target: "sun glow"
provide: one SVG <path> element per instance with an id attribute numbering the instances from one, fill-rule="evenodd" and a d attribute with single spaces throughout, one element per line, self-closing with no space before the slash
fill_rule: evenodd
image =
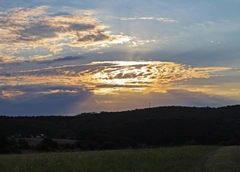
<path id="1" fill-rule="evenodd" d="M 204 79 L 221 75 L 219 72 L 230 70 L 230 68 L 220 67 L 214 67 L 196 68 L 182 64 L 173 62 L 147 61 L 107 61 L 103 62 L 94 62 L 82 65 L 73 65 L 58 67 L 52 67 L 35 70 L 23 71 L 16 73 L 11 73 L 11 75 L 0 74 L 1 84 L 7 83 L 10 85 L 31 85 L 36 84 L 69 86 L 86 89 L 95 94 L 100 95 L 112 94 L 129 93 L 148 93 L 155 92 L 164 93 L 168 90 L 174 89 L 178 89 L 182 83 L 194 79 Z M 191 85 L 189 86 L 183 86 L 190 90 Z M 22 95 L 18 92 L 14 92 L 15 95 Z M 5 92 L 5 97 L 9 97 L 7 93 Z M 56 92 L 62 92 L 58 88 Z"/>
<path id="2" fill-rule="evenodd" d="M 79 73 L 83 82 L 87 84 L 90 88 L 92 84 L 95 86 L 93 90 L 94 94 L 115 94 L 121 92 L 140 92 L 144 93 L 149 92 L 165 92 L 171 85 L 176 84 L 181 81 L 193 78 L 209 78 L 211 73 L 221 71 L 228 70 L 228 68 L 194 68 L 180 64 L 172 62 L 148 61 L 106 61 L 104 62 L 93 62 L 87 65 L 91 66 L 91 70 L 84 71 Z"/>

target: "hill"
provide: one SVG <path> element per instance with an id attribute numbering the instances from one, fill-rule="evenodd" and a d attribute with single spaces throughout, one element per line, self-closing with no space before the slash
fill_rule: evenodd
<path id="1" fill-rule="evenodd" d="M 41 133 L 43 133 L 52 138 L 77 138 L 79 141 L 96 145 L 107 143 L 113 147 L 127 147 L 135 144 L 145 146 L 173 145 L 194 144 L 204 144 L 208 145 L 215 144 L 239 144 L 240 136 L 240 108 L 240 105 L 231 106 L 216 108 L 211 108 L 207 107 L 203 108 L 191 107 L 178 107 L 174 106 L 170 107 L 160 107 L 119 112 L 84 113 L 79 115 L 70 117 L 56 116 L 34 117 L 12 117 L 0 116 L 0 133 L 7 136 L 18 135 L 22 137 L 26 137 L 35 136 Z"/>

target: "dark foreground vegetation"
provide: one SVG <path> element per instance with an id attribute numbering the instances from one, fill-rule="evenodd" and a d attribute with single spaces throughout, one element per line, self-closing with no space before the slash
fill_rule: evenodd
<path id="1" fill-rule="evenodd" d="M 240 166 L 239 162 L 240 160 L 240 146 L 228 146 L 224 147 L 216 146 L 185 146 L 183 147 L 164 147 L 152 149 L 135 149 L 104 151 L 92 151 L 64 153 L 45 153 L 35 154 L 13 155 L 0 155 L 0 171 L 3 172 L 75 172 L 123 172 L 121 171 L 128 172 L 179 172 L 239 172 Z"/>
<path id="2" fill-rule="evenodd" d="M 155 149 L 125 150 L 103 151 L 82 152 L 76 153 L 51 153 L 35 154 L 13 155 L 0 155 L 0 171 L 13 172 L 67 172 L 65 171 L 72 172 L 96 172 L 119 172 L 126 171 L 147 172 L 145 171 L 157 172 L 161 171 L 168 172 L 185 172 L 197 169 L 205 164 L 208 157 L 210 155 L 219 149 L 221 149 L 220 147 L 202 146 L 182 147 L 160 148 Z"/>
<path id="3" fill-rule="evenodd" d="M 8 117 L 4 116 L 0 117 L 0 151 L 5 153 L 10 152 L 17 152 L 17 148 L 21 149 L 48 150 L 59 150 L 63 149 L 70 150 L 76 149 L 81 150 L 97 150 L 116 149 L 135 148 L 144 147 L 142 148 L 165 146 L 198 145 L 240 145 L 240 106 L 226 106 L 228 107 L 214 108 L 178 107 L 161 107 L 146 109 L 118 112 L 86 113 L 71 117 L 52 116 L 32 117 Z M 36 137 L 40 134 L 46 136 L 43 142 L 46 142 L 46 138 L 52 138 L 47 140 L 47 143 L 39 143 L 39 145 L 27 145 L 23 139 Z M 78 140 L 73 144 L 58 145 L 50 140 L 55 139 L 71 139 Z"/>

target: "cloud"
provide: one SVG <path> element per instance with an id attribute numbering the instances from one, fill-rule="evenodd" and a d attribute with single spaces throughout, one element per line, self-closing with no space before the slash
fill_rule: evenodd
<path id="1" fill-rule="evenodd" d="M 171 62 L 147 61 L 116 61 L 110 62 L 94 62 L 88 65 L 90 69 L 79 73 L 81 77 L 83 82 L 90 87 L 96 85 L 93 93 L 100 94 L 109 94 L 113 93 L 133 91 L 134 92 L 165 92 L 170 87 L 176 83 L 191 79 L 204 78 L 209 78 L 218 72 L 229 70 L 231 68 L 217 67 L 195 68 L 182 64 Z M 101 87 L 97 86 L 101 85 Z"/>
<path id="2" fill-rule="evenodd" d="M 186 82 L 186 80 L 203 78 L 206 79 L 218 76 L 219 72 L 230 70 L 230 68 L 222 67 L 193 67 L 182 64 L 171 62 L 147 61 L 107 61 L 105 62 L 94 62 L 83 65 L 73 65 L 50 67 L 41 69 L 29 70 L 18 72 L 0 73 L 0 84 L 15 85 L 47 84 L 54 85 L 68 85 L 75 86 L 87 89 L 96 94 L 104 95 L 105 94 L 118 94 L 122 92 L 141 92 L 145 93 L 152 92 L 164 92 L 180 82 Z"/>
<path id="3" fill-rule="evenodd" d="M 82 56 L 66 56 L 66 57 L 50 60 L 46 60 L 40 61 L 37 63 L 42 64 L 48 64 L 48 65 L 56 63 L 63 62 L 74 61 L 84 59 L 84 57 Z"/>
<path id="4" fill-rule="evenodd" d="M 94 111 L 106 111 L 127 110 L 137 108 L 147 108 L 151 102 L 151 107 L 158 106 L 169 106 L 173 105 L 192 106 L 208 106 L 215 107 L 232 104 L 240 102 L 232 97 L 218 96 L 196 91 L 189 91 L 182 89 L 171 89 L 164 92 L 144 94 L 140 94 L 137 92 L 126 92 L 121 94 L 121 96 L 112 94 L 103 95 L 94 95 L 88 91 L 75 86 L 61 86 L 39 85 L 23 85 L 21 86 L 6 86 L 0 87 L 0 94 L 4 91 L 10 93 L 18 92 L 25 93 L 21 95 L 13 94 L 9 97 L 4 97 L 0 96 L 0 101 L 1 115 L 25 115 L 29 116 L 38 115 L 75 115 L 87 111 L 93 112 Z"/>
<path id="5" fill-rule="evenodd" d="M 223 92 L 216 95 L 216 91 L 210 92 L 207 90 L 216 88 L 216 84 L 206 88 L 204 79 L 208 80 L 222 77 L 222 72 L 231 71 L 232 69 L 224 67 L 193 67 L 178 63 L 170 62 L 148 61 L 107 61 L 105 62 L 95 62 L 79 65 L 71 65 L 51 67 L 40 69 L 27 70 L 18 72 L 12 72 L 0 71 L 0 106 L 2 115 L 60 115 L 76 114 L 86 111 L 119 110 L 147 107 L 150 101 L 152 106 L 167 105 L 215 106 L 233 104 L 240 100 L 238 97 L 231 97 Z M 202 79 L 200 85 L 193 85 L 187 81 L 192 81 Z"/>
<path id="6" fill-rule="evenodd" d="M 1 115 L 43 115 L 76 115 L 80 110 L 79 108 L 82 102 L 86 101 L 91 94 L 90 92 L 82 90 L 81 88 L 77 88 L 60 86 L 33 85 L 28 86 L 18 86 L 4 87 L 0 88 L 0 101 Z M 19 93 L 22 93 L 20 97 Z"/>
<path id="7" fill-rule="evenodd" d="M 104 24 L 91 13 L 86 11 L 71 14 L 67 12 L 58 12 L 51 14 L 50 12 L 50 7 L 46 6 L 39 6 L 41 7 L 29 8 L 14 8 L 0 12 L 0 51 L 4 52 L 5 55 L 11 55 L 13 59 L 10 60 L 16 60 L 15 53 L 23 51 L 23 52 L 32 51 L 37 48 L 42 48 L 47 49 L 54 53 L 60 52 L 65 47 L 78 47 L 86 49 L 91 49 L 91 47 L 104 47 L 109 46 L 112 44 L 121 44 L 130 40 L 130 37 L 122 35 L 115 35 L 106 29 L 109 27 Z"/>
<path id="8" fill-rule="evenodd" d="M 24 92 L 16 90 L 9 90 L 11 91 L 7 90 L 2 90 L 1 95 L 2 98 L 11 98 L 20 96 L 24 95 Z"/>
<path id="9" fill-rule="evenodd" d="M 49 15 L 53 17 L 58 16 L 72 16 L 70 13 L 66 12 L 59 12 Z"/>
<path id="10" fill-rule="evenodd" d="M 8 101 L 0 99 L 1 105 L 1 115 L 32 115 L 30 116 L 37 115 L 74 115 L 78 114 L 79 110 L 74 111 L 73 107 L 74 108 L 76 108 L 76 106 L 81 104 L 81 102 L 86 100 L 88 96 L 88 94 L 84 92 L 79 92 L 81 93 L 76 94 L 61 92 L 62 93 L 57 93 L 44 95 L 40 95 L 40 94 L 31 98 L 23 96 L 14 99 L 14 101 Z"/>
<path id="11" fill-rule="evenodd" d="M 177 22 L 177 21 L 170 18 L 156 18 L 156 20 L 163 22 Z"/>
<path id="12" fill-rule="evenodd" d="M 126 21 L 143 20 L 153 20 L 163 22 L 171 22 L 169 23 L 177 22 L 176 20 L 169 18 L 162 18 L 148 17 L 111 17 L 114 18 L 121 20 Z"/>
<path id="13" fill-rule="evenodd" d="M 100 33 L 96 33 L 94 34 L 86 35 L 82 36 L 78 36 L 81 37 L 76 41 L 81 42 L 96 42 L 104 40 L 106 40 L 111 39 L 109 40 L 113 39 L 108 36 L 104 34 Z"/>
<path id="14" fill-rule="evenodd" d="M 2 86 L 0 87 L 0 91 L 1 93 L 6 92 L 10 93 L 13 92 L 20 92 L 28 94 L 49 94 L 59 92 L 63 92 L 74 93 L 80 91 L 81 91 L 81 89 L 71 86 L 57 85 L 55 84 L 51 85 L 47 85 L 41 84 L 43 85 L 30 84 L 32 85 L 14 85 Z M 13 98 L 15 97 L 19 95 L 15 94 L 16 96 L 12 96 L 9 98 Z M 0 94 L 3 96 L 0 96 L 0 97 L 4 97 L 4 94 Z"/>
<path id="15" fill-rule="evenodd" d="M 10 62 L 11 57 L 7 55 L 3 54 L 0 52 L 0 65 L 6 63 Z"/>

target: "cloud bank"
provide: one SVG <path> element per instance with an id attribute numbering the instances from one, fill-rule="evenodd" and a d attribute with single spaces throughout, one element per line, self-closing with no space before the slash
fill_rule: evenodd
<path id="1" fill-rule="evenodd" d="M 206 79 L 219 75 L 216 73 L 230 70 L 230 68 L 222 67 L 210 67 L 196 68 L 182 64 L 171 62 L 147 61 L 107 61 L 105 62 L 94 62 L 82 65 L 70 65 L 53 67 L 49 67 L 41 69 L 28 70 L 17 72 L 0 72 L 0 85 L 30 85 L 34 84 L 49 85 L 60 85 L 64 86 L 69 85 L 84 88 L 95 94 L 105 95 L 106 94 L 119 94 L 122 92 L 164 92 L 173 86 L 181 82 L 184 82 L 191 79 L 197 79 L 202 78 Z M 48 61 L 45 63 L 52 63 L 68 59 L 74 57 L 66 57 L 68 58 L 52 61 Z"/>
<path id="2" fill-rule="evenodd" d="M 95 17 L 91 11 L 81 11 L 73 12 L 73 14 L 61 12 L 51 14 L 50 6 L 41 6 L 40 7 L 30 8 L 14 8 L 3 11 L 0 12 L 0 61 L 6 62 L 9 61 L 17 60 L 17 56 L 14 55 L 20 52 L 34 51 L 34 49 L 46 49 L 53 53 L 56 53 L 62 51 L 64 47 L 78 47 L 86 50 L 91 48 L 106 47 L 112 44 L 121 44 L 130 40 L 130 37 L 122 35 L 114 35 L 108 29 L 107 31 L 108 26 L 104 24 Z"/>

